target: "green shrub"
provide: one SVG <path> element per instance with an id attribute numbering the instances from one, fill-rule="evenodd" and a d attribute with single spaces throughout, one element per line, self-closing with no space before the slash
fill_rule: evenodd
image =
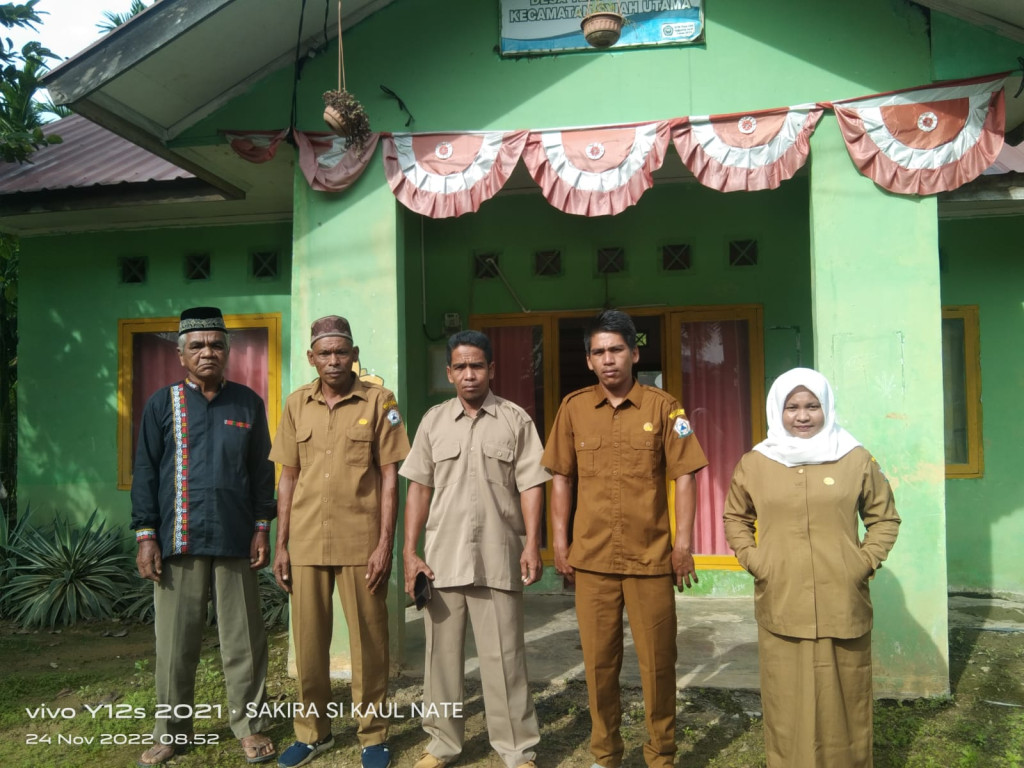
<path id="1" fill-rule="evenodd" d="M 53 627 L 58 624 L 71 625 L 82 619 L 111 618 L 114 614 L 114 606 L 130 585 L 126 571 L 130 558 L 121 552 L 121 542 L 117 531 L 105 529 L 105 521 L 96 522 L 98 510 L 93 512 L 83 528 L 75 527 L 59 514 L 48 532 L 27 526 L 19 533 L 13 552 L 16 562 L 13 576 L 4 594 L 5 607 L 11 616 L 24 627 Z"/>
<path id="2" fill-rule="evenodd" d="M 133 567 L 128 576 L 130 585 L 115 606 L 115 613 L 124 620 L 147 624 L 153 622 L 155 617 L 153 600 L 154 582 L 139 578 Z M 258 579 L 261 610 L 264 621 L 268 628 L 287 624 L 289 612 L 289 595 L 278 586 L 269 567 L 259 570 Z M 216 619 L 211 601 L 208 605 L 208 624 L 213 625 Z"/>
<path id="3" fill-rule="evenodd" d="M 0 616 L 7 616 L 6 603 L 7 587 L 15 575 L 15 569 L 18 561 L 16 553 L 19 546 L 18 542 L 26 529 L 31 509 L 27 509 L 25 514 L 12 526 L 7 520 L 6 515 L 0 514 Z"/>
<path id="4" fill-rule="evenodd" d="M 140 577 L 133 560 L 127 574 L 129 586 L 118 601 L 115 607 L 116 614 L 124 620 L 145 624 L 152 623 L 155 618 L 154 595 L 155 582 Z"/>
<path id="5" fill-rule="evenodd" d="M 278 625 L 287 625 L 289 612 L 289 594 L 280 588 L 275 579 L 270 568 L 264 568 L 259 571 L 259 588 L 262 613 L 266 627 L 274 627 Z"/>

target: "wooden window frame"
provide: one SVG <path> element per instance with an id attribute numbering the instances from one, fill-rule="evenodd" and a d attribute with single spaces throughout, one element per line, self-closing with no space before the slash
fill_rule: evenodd
<path id="1" fill-rule="evenodd" d="M 961 319 L 964 324 L 964 358 L 968 459 L 967 463 L 945 464 L 945 478 L 980 478 L 984 476 L 984 458 L 983 454 L 980 341 L 979 309 L 977 305 L 952 305 L 942 307 L 942 319 Z"/>
<path id="2" fill-rule="evenodd" d="M 751 406 L 751 445 L 755 444 L 766 436 L 763 309 L 758 303 L 719 306 L 622 308 L 632 316 L 660 316 L 663 370 L 663 379 L 667 391 L 681 394 L 682 384 L 681 361 L 672 334 L 684 322 L 747 320 L 748 324 Z M 469 316 L 468 327 L 477 330 L 489 327 L 522 326 L 541 326 L 544 352 L 542 376 L 544 392 L 544 420 L 542 441 L 549 435 L 561 400 L 556 385 L 557 373 L 560 366 L 559 321 L 566 318 L 594 317 L 596 309 L 553 312 L 508 313 L 491 315 L 477 314 Z M 694 555 L 696 567 L 703 570 L 743 571 L 735 555 Z M 546 518 L 548 547 L 542 551 L 542 561 L 548 565 L 554 563 L 553 536 L 551 525 L 549 486 Z M 674 482 L 669 480 L 669 510 L 674 509 Z M 579 353 L 580 366 L 584 364 L 585 357 L 581 346 Z M 674 536 L 674 514 L 670 514 L 670 522 Z"/>
<path id="3" fill-rule="evenodd" d="M 155 318 L 135 318 L 118 320 L 118 382 L 117 405 L 117 449 L 118 461 L 117 489 L 130 491 L 132 480 L 132 420 L 134 344 L 132 339 L 136 333 L 159 333 L 176 332 L 179 325 L 179 317 L 159 317 Z M 275 434 L 280 416 L 281 406 L 281 330 L 282 318 L 280 313 L 258 313 L 254 314 L 229 314 L 224 316 L 228 330 L 246 328 L 266 328 L 268 347 L 267 351 L 268 401 L 266 405 L 271 436 Z"/>

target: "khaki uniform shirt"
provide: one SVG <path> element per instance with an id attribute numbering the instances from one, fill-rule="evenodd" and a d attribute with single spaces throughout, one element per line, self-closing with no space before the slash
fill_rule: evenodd
<path id="1" fill-rule="evenodd" d="M 555 473 L 577 478 L 577 500 L 569 565 L 583 570 L 624 575 L 658 575 L 670 573 L 672 543 L 667 495 L 667 481 L 698 470 L 708 463 L 675 398 L 662 390 L 635 383 L 626 398 L 617 408 L 612 407 L 598 384 L 572 393 L 561 402 L 541 463 Z"/>
<path id="2" fill-rule="evenodd" d="M 416 433 L 411 452 L 399 472 L 403 477 L 434 489 L 426 526 L 425 560 L 435 575 L 434 587 L 484 586 L 504 590 L 522 590 L 520 562 L 526 538 L 519 493 L 551 479 L 540 463 L 542 445 L 531 417 L 518 405 L 489 393 L 475 418 L 468 417 L 457 397 L 427 411 Z"/>
<path id="3" fill-rule="evenodd" d="M 288 550 L 294 565 L 364 565 L 379 542 L 381 466 L 400 462 L 409 452 L 409 442 L 393 393 L 377 385 L 354 378 L 352 390 L 330 410 L 323 397 L 319 379 L 298 389 L 288 397 L 270 455 L 271 460 L 283 465 L 300 469 L 292 501 Z"/>
<path id="4" fill-rule="evenodd" d="M 868 579 L 887 556 L 897 536 L 900 519 L 896 511 L 892 491 L 873 456 L 860 446 L 836 461 L 789 468 L 755 451 L 743 455 L 735 470 L 724 511 L 725 534 L 740 563 L 755 579 L 755 615 L 759 624 L 773 633 L 803 639 L 860 637 L 873 627 Z M 858 514 L 867 530 L 862 541 L 858 534 Z M 755 520 L 759 537 L 755 543 Z"/>

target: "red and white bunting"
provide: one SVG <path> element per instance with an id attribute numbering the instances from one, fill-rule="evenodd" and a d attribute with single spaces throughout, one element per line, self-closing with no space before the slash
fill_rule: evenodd
<path id="1" fill-rule="evenodd" d="M 645 191 L 653 185 L 652 173 L 662 165 L 669 140 L 669 123 L 664 121 L 635 125 L 531 132 L 523 153 L 523 158 L 533 178 L 540 186 L 549 203 L 563 212 L 586 216 L 615 215 L 636 203 Z"/>
<path id="2" fill-rule="evenodd" d="M 495 195 L 504 185 L 522 154 L 527 135 L 527 131 L 493 132 L 431 133 L 418 134 L 398 133 L 383 136 L 383 158 L 386 177 L 395 197 L 409 209 L 432 218 L 455 217 L 478 210 L 481 204 Z"/>
<path id="3" fill-rule="evenodd" d="M 290 129 L 284 129 L 280 131 L 226 131 L 222 132 L 232 148 L 239 156 L 248 161 L 257 164 L 267 162 L 273 159 L 280 144 L 288 135 Z"/>
<path id="4" fill-rule="evenodd" d="M 860 171 L 886 190 L 901 194 L 929 195 L 952 190 L 976 178 L 995 161 L 1003 145 L 1004 123 L 1004 77 L 940 87 L 923 88 L 832 103 L 851 158 Z"/>
<path id="5" fill-rule="evenodd" d="M 809 140 L 824 110 L 813 104 L 786 108 L 728 115 L 717 115 L 681 118 L 673 122 L 672 139 L 682 161 L 704 186 L 723 192 L 775 189 L 792 176 L 806 163 L 810 149 Z"/>
<path id="6" fill-rule="evenodd" d="M 350 151 L 348 139 L 340 137 L 332 133 L 310 133 L 295 131 L 294 135 L 299 152 L 299 162 L 300 168 L 311 188 L 318 191 L 331 192 L 343 191 L 349 187 L 361 176 L 368 164 L 375 150 L 380 137 L 380 133 L 372 133 L 365 143 L 361 152 Z"/>

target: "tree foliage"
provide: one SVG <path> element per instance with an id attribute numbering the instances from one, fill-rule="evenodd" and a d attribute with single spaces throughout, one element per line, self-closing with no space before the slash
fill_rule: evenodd
<path id="1" fill-rule="evenodd" d="M 146 10 L 148 6 L 141 0 L 132 0 L 131 6 L 127 12 L 123 13 L 112 12 L 108 10 L 103 12 L 103 20 L 95 25 L 105 35 L 124 24 L 132 18 Z"/>
<path id="2" fill-rule="evenodd" d="M 32 98 L 40 86 L 40 80 L 47 70 L 47 60 L 57 58 L 51 51 L 35 41 L 27 43 L 18 51 L 9 38 L 2 38 L 0 42 L 0 126 L 0 158 L 5 162 L 27 162 L 35 151 L 45 145 L 58 143 L 62 140 L 56 135 L 45 136 L 43 132 L 45 110 Z M 41 20 L 35 8 L 39 0 L 30 0 L 24 3 L 0 3 L 0 24 L 4 29 L 25 28 L 34 30 Z"/>

